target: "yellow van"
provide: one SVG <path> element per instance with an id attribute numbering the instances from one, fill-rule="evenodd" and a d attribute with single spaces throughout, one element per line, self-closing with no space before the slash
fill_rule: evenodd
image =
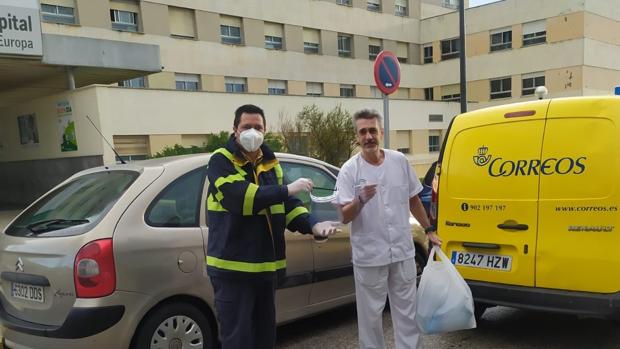
<path id="1" fill-rule="evenodd" d="M 541 100 L 482 109 L 456 116 L 448 130 L 436 171 L 439 179 L 434 205 L 438 232 L 444 242 L 443 248 L 471 287 L 480 316 L 487 306 L 500 305 L 548 311 L 606 317 L 620 314 L 620 141 L 620 97 L 585 97 Z"/>

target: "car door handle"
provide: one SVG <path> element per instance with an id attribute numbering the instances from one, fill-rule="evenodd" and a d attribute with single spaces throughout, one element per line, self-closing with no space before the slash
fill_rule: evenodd
<path id="1" fill-rule="evenodd" d="M 530 229 L 528 228 L 530 227 L 526 224 L 515 224 L 501 223 L 503 224 L 499 224 L 496 226 L 500 229 L 507 230 L 522 230 L 522 231 Z"/>
<path id="2" fill-rule="evenodd" d="M 470 248 L 489 249 L 498 250 L 500 249 L 500 245 L 496 244 L 484 243 L 464 242 L 462 244 L 463 247 Z"/>

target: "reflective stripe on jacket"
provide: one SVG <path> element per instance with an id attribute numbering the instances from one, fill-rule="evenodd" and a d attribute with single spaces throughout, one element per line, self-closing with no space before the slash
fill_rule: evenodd
<path id="1" fill-rule="evenodd" d="M 311 228 L 315 221 L 299 199 L 288 195 L 288 190 L 283 181 L 283 174 L 279 163 L 272 151 L 265 145 L 260 146 L 264 157 L 255 165 L 245 159 L 232 135 L 226 146 L 215 151 L 210 159 L 207 172 L 209 181 L 207 202 L 209 231 L 206 262 L 209 275 L 223 277 L 273 277 L 275 272 L 283 272 L 286 267 L 284 232 L 285 228 L 303 233 L 311 233 Z"/>

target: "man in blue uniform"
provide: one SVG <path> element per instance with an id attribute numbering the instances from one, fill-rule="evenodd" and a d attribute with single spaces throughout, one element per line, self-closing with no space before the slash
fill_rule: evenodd
<path id="1" fill-rule="evenodd" d="M 294 195 L 312 190 L 312 180 L 301 178 L 287 185 L 283 184 L 282 168 L 272 152 L 263 142 L 266 124 L 263 109 L 253 105 L 244 105 L 235 110 L 234 131 L 225 147 L 216 150 L 209 161 L 208 218 L 209 232 L 207 258 L 207 268 L 215 293 L 215 302 L 220 328 L 220 338 L 223 349 L 273 348 L 275 344 L 275 289 L 277 277 L 283 276 L 286 266 L 284 230 L 297 231 L 306 234 L 313 233 L 317 236 L 325 237 L 336 232 L 338 226 L 333 222 L 318 222 Z"/>

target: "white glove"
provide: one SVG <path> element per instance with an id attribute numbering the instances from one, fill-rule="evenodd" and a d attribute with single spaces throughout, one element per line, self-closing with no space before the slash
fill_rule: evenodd
<path id="1" fill-rule="evenodd" d="M 341 225 L 342 227 L 342 223 L 335 221 L 324 221 L 315 224 L 312 228 L 313 234 L 318 237 L 327 237 L 337 233 L 342 232 Z"/>
<path id="2" fill-rule="evenodd" d="M 287 185 L 289 195 L 297 195 L 298 193 L 305 192 L 310 192 L 313 188 L 313 184 L 311 180 L 306 178 L 300 178 L 295 181 Z"/>

